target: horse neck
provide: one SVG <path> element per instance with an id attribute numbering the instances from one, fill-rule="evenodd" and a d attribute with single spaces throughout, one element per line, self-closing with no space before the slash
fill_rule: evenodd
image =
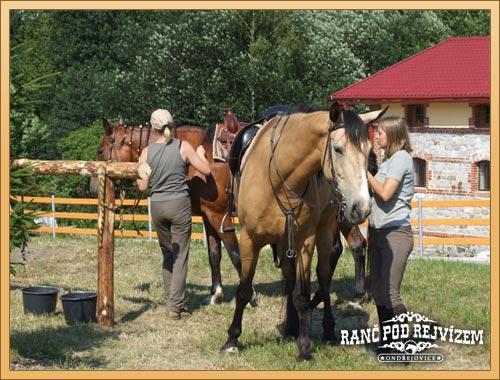
<path id="1" fill-rule="evenodd" d="M 207 137 L 208 130 L 195 127 L 185 126 L 181 125 L 175 129 L 175 131 L 172 136 L 180 140 L 189 142 L 192 146 L 195 149 L 202 145 L 204 146 L 209 161 L 213 161 L 212 146 L 212 142 Z M 139 149 L 139 155 L 146 146 L 153 142 L 154 136 L 153 132 L 149 133 L 147 129 L 143 130 L 142 141 L 139 148 L 140 132 L 139 128 L 134 129 L 133 141 L 133 149 Z"/>
<path id="2" fill-rule="evenodd" d="M 289 186 L 299 191 L 306 187 L 311 177 L 320 171 L 327 137 L 327 126 L 322 123 L 307 125 L 302 125 L 302 123 L 297 123 L 285 131 L 282 136 L 275 154 L 278 169 Z M 276 133 L 275 140 L 278 137 Z"/>

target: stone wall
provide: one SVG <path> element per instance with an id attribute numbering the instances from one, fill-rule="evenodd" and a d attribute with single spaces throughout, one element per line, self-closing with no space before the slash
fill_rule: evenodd
<path id="1" fill-rule="evenodd" d="M 410 136 L 413 149 L 413 156 L 423 159 L 427 162 L 426 187 L 417 189 L 418 192 L 451 195 L 489 196 L 489 192 L 477 192 L 477 162 L 484 160 L 490 160 L 490 135 L 481 131 L 434 131 L 431 127 L 419 133 L 415 128 L 410 132 Z"/>

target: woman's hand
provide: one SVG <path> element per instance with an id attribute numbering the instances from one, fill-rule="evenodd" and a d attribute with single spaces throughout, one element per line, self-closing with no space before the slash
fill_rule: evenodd
<path id="1" fill-rule="evenodd" d="M 189 142 L 183 141 L 181 147 L 181 156 L 186 159 L 189 164 L 190 164 L 201 173 L 205 176 L 210 176 L 211 172 L 210 166 L 205 154 L 205 150 L 201 145 L 195 151 Z"/>
<path id="2" fill-rule="evenodd" d="M 368 183 L 373 192 L 379 196 L 384 202 L 388 202 L 394 195 L 400 183 L 401 182 L 391 178 L 386 178 L 384 183 L 379 182 L 370 172 L 367 172 Z"/>
<path id="3" fill-rule="evenodd" d="M 201 145 L 197 147 L 196 152 L 200 157 L 204 158 L 206 156 L 206 152 L 203 146 Z"/>

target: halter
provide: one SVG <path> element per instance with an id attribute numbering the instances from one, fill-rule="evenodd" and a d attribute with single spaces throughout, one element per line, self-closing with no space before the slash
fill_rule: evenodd
<path id="1" fill-rule="evenodd" d="M 109 137 L 111 141 L 109 156 L 109 161 L 112 161 L 113 157 L 113 148 L 115 151 L 115 155 L 116 161 L 119 161 L 117 151 L 122 148 L 125 143 L 129 126 L 124 125 L 125 130 L 125 134 L 121 140 L 119 148 L 115 148 L 115 142 L 116 126 L 113 130 L 113 134 Z M 120 181 L 119 189 L 120 193 L 121 205 L 113 210 L 116 214 L 119 208 L 120 216 L 120 230 L 123 235 L 123 206 L 125 194 L 125 188 L 122 181 Z M 145 143 L 148 144 L 151 131 L 151 127 L 148 122 L 144 126 L 139 124 L 139 145 L 136 151 L 138 155 L 140 155 L 142 143 L 143 128 L 146 127 L 148 131 Z M 140 192 L 135 200 L 131 210 L 132 214 L 132 221 L 137 233 L 141 236 L 143 236 L 136 224 L 135 219 L 135 210 L 138 206 L 142 198 L 143 192 Z M 130 162 L 133 162 L 133 151 L 132 146 L 135 126 L 133 124 L 131 127 L 130 137 L 128 144 L 130 148 Z"/>
<path id="2" fill-rule="evenodd" d="M 279 171 L 277 165 L 275 154 L 276 148 L 287 125 L 290 115 L 286 116 L 276 141 L 275 140 L 276 131 L 283 118 L 284 114 L 279 114 L 279 120 L 273 125 L 271 135 L 271 156 L 268 169 L 269 179 L 273 193 L 281 210 L 286 215 L 285 233 L 287 244 L 286 257 L 292 259 L 296 257 L 297 253 L 294 246 L 293 227 L 293 223 L 296 211 L 304 204 L 312 208 L 324 208 L 333 205 L 336 201 L 339 207 L 339 212 L 337 217 L 340 222 L 346 203 L 343 194 L 339 188 L 333 163 L 333 157 L 330 139 L 331 133 L 337 129 L 344 128 L 344 124 L 334 124 L 330 121 L 331 125 L 328 129 L 327 142 L 324 153 L 322 163 L 323 169 L 326 157 L 328 155 L 329 168 L 332 176 L 331 186 L 332 185 L 334 196 L 326 202 L 322 204 L 314 204 L 303 199 L 309 185 L 309 181 L 301 196 L 296 192 L 286 181 Z M 274 166 L 275 171 L 284 186 L 286 199 L 289 207 L 284 204 L 279 197 L 278 191 L 273 184 L 271 176 L 271 166 Z M 297 203 L 293 205 L 288 194 L 298 199 Z"/>

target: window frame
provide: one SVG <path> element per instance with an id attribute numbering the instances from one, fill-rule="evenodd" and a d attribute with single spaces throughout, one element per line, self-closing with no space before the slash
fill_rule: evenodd
<path id="1" fill-rule="evenodd" d="M 475 124 L 476 128 L 485 129 L 489 129 L 491 123 L 490 119 L 491 115 L 490 113 L 491 109 L 489 104 L 478 104 L 480 105 L 476 105 L 475 120 Z"/>
<path id="2" fill-rule="evenodd" d="M 426 104 L 418 103 L 413 104 L 405 104 L 405 110 L 406 120 L 410 128 L 421 128 L 426 126 Z M 421 119 L 422 120 L 418 120 L 420 115 Z"/>
<path id="3" fill-rule="evenodd" d="M 426 160 L 419 157 L 413 157 L 414 179 L 414 187 L 425 188 L 427 187 L 427 166 L 428 164 Z M 421 174 L 421 182 L 417 182 L 417 173 Z M 417 170 L 418 165 L 422 165 L 422 166 L 421 170 Z"/>
<path id="4" fill-rule="evenodd" d="M 476 163 L 477 167 L 477 176 L 478 174 L 477 181 L 478 191 L 490 192 L 491 190 L 491 165 L 489 160 L 481 160 Z M 486 171 L 484 165 L 488 164 L 487 165 L 487 169 Z M 481 185 L 482 183 L 483 185 L 482 187 Z"/>

